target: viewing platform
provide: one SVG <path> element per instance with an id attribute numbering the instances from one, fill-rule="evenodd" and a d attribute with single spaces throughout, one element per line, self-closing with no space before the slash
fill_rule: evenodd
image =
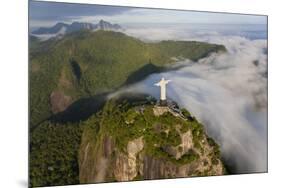
<path id="1" fill-rule="evenodd" d="M 165 106 L 159 105 L 161 104 L 156 104 L 153 108 L 153 112 L 155 116 L 160 116 L 164 114 L 165 112 L 169 112 L 174 115 L 174 116 L 179 117 L 185 120 L 188 120 L 182 113 L 177 104 L 174 102 L 170 100 L 167 100 L 167 105 Z"/>

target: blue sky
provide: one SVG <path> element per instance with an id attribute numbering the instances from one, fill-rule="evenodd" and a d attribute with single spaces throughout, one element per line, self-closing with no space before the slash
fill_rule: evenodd
<path id="1" fill-rule="evenodd" d="M 158 9 L 136 8 L 127 7 L 105 6 L 97 5 L 77 4 L 46 2 L 42 2 L 30 1 L 30 26 L 33 27 L 51 26 L 58 22 L 67 22 L 69 23 L 74 21 L 89 22 L 95 23 L 102 19 L 112 22 L 121 24 L 124 23 L 128 24 L 131 23 L 208 23 L 221 24 L 219 23 L 228 24 L 266 24 L 267 20 L 266 16 L 247 15 L 235 14 L 216 13 L 204 12 L 188 11 L 168 10 Z"/>

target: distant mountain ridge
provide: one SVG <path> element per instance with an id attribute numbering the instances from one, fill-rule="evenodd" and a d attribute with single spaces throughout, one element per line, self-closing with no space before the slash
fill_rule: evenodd
<path id="1" fill-rule="evenodd" d="M 64 22 L 59 22 L 53 26 L 51 27 L 41 27 L 38 29 L 32 32 L 32 34 L 38 35 L 49 34 L 54 34 L 52 35 L 59 34 L 65 34 L 74 32 L 82 30 L 102 30 L 117 31 L 122 29 L 122 27 L 120 25 L 116 24 L 112 24 L 109 22 L 102 20 L 101 20 L 96 24 L 84 22 L 74 22 L 70 24 L 62 23 Z"/>

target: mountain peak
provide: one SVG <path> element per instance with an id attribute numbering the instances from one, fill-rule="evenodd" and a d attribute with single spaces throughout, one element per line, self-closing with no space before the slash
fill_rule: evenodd
<path id="1" fill-rule="evenodd" d="M 205 134 L 203 126 L 185 109 L 177 109 L 177 113 L 168 107 L 164 107 L 158 106 L 151 101 L 137 99 L 131 102 L 125 102 L 120 99 L 112 99 L 107 102 L 102 110 L 104 113 L 100 116 L 93 116 L 89 118 L 88 123 L 82 138 L 82 142 L 80 147 L 79 162 L 80 171 L 79 172 L 81 183 L 94 183 L 99 175 L 96 166 L 102 160 L 111 161 L 115 168 L 104 168 L 105 172 L 101 179 L 108 179 L 107 174 L 113 174 L 113 178 L 117 181 L 130 181 L 136 178 L 141 179 L 148 179 L 171 178 L 208 175 L 222 175 L 225 173 L 224 166 L 220 158 L 220 149 L 216 142 Z M 96 134 L 88 134 L 93 128 L 93 124 L 98 127 Z M 89 145 L 93 146 L 91 152 L 86 152 Z M 105 153 L 105 155 L 90 155 L 93 153 Z M 178 111 L 185 114 L 184 117 L 179 116 Z M 124 119 L 120 120 L 120 113 Z M 100 121 L 105 118 L 108 121 Z M 91 122 L 103 122 L 95 124 Z M 156 112 L 163 110 L 160 114 Z M 161 169 L 166 169 L 164 173 Z M 92 173 L 92 176 L 87 175 Z M 96 143 L 103 143 L 99 145 Z"/>
<path id="2" fill-rule="evenodd" d="M 101 23 L 106 22 L 102 19 L 98 22 Z"/>
<path id="3" fill-rule="evenodd" d="M 68 24 L 61 22 L 59 22 L 54 25 L 56 26 L 67 26 Z"/>
<path id="4" fill-rule="evenodd" d="M 112 24 L 109 22 L 105 21 L 102 19 L 101 19 L 98 24 L 98 28 L 102 30 L 120 30 L 121 28 L 121 26 L 117 24 Z"/>

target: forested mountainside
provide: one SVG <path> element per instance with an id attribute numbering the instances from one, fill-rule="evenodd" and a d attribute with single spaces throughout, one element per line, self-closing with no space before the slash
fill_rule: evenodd
<path id="1" fill-rule="evenodd" d="M 116 164 L 118 160 L 126 159 L 128 152 L 128 144 L 136 141 L 143 144 L 144 150 L 138 155 L 149 161 L 162 161 L 157 168 L 164 167 L 178 169 L 177 165 L 195 164 L 197 166 L 203 164 L 207 166 L 197 171 L 194 167 L 190 173 L 186 171 L 185 176 L 200 175 L 214 175 L 223 173 L 217 145 L 207 138 L 202 127 L 197 121 L 191 122 L 185 122 L 167 113 L 157 117 L 150 111 L 154 108 L 149 105 L 145 107 L 146 116 L 142 114 L 136 114 L 135 107 L 125 107 L 123 103 L 112 103 L 106 100 L 107 94 L 123 86 L 134 83 L 153 73 L 165 71 L 168 65 L 187 58 L 195 61 L 212 53 L 221 52 L 226 52 L 225 46 L 192 41 L 163 41 L 155 43 L 147 43 L 119 32 L 101 30 L 97 31 L 82 30 L 77 32 L 67 34 L 63 37 L 53 38 L 43 42 L 34 37 L 30 37 L 30 153 L 30 186 L 41 186 L 71 184 L 87 182 L 99 182 L 95 180 L 97 174 L 88 177 L 87 172 L 94 172 L 96 168 L 83 168 L 83 161 L 87 164 L 95 164 L 93 160 L 98 158 L 91 159 L 89 155 L 107 153 L 107 158 L 115 162 L 107 164 Z M 142 137 L 137 133 L 140 129 L 139 124 L 146 118 L 152 118 L 143 125 L 149 130 L 155 129 L 155 124 L 168 121 L 162 125 L 171 130 L 171 134 L 166 133 L 167 142 L 171 147 L 179 149 L 182 142 L 182 136 L 186 131 L 193 132 L 193 124 L 197 124 L 203 137 L 204 143 L 209 140 L 212 145 L 200 143 L 210 155 L 206 162 L 202 160 L 205 155 L 198 149 L 191 147 L 187 150 L 182 150 L 182 159 L 171 157 L 178 152 L 173 149 L 161 153 L 162 149 L 151 149 L 152 143 L 161 144 L 165 136 L 162 129 L 158 132 L 151 132 L 151 138 L 148 131 L 144 132 Z M 138 167 L 133 174 L 138 171 L 137 176 L 128 175 L 125 171 L 112 175 L 110 169 L 105 170 L 104 180 L 123 181 L 125 176 L 135 179 L 146 179 L 166 177 L 179 177 L 181 174 L 174 174 L 174 170 L 168 171 L 174 175 L 163 174 L 156 172 L 150 176 Z M 131 113 L 136 125 L 134 129 L 124 129 L 127 125 L 125 116 Z M 117 118 L 115 112 L 123 117 L 115 124 L 103 123 L 104 117 Z M 117 126 L 122 124 L 120 135 L 124 137 L 123 141 L 113 133 Z M 104 150 L 100 148 L 104 142 L 116 144 Z M 88 139 L 96 139 L 101 145 L 90 143 L 87 150 Z M 169 121 L 180 122 L 185 132 L 175 124 L 170 124 Z M 109 136 L 102 134 L 106 126 L 110 132 Z M 218 171 L 211 169 L 212 163 L 217 163 Z M 140 159 L 139 164 L 149 164 Z M 111 112 L 109 108 L 116 109 Z M 115 147 L 117 152 L 112 152 Z M 86 150 L 92 151 L 86 154 Z"/>
<path id="2" fill-rule="evenodd" d="M 113 91 L 123 85 L 137 81 L 152 73 L 161 71 L 166 64 L 173 63 L 175 58 L 182 59 L 188 58 L 195 61 L 208 55 L 213 52 L 225 51 L 225 46 L 191 41 L 164 41 L 157 43 L 146 43 L 134 38 L 119 32 L 107 31 L 100 30 L 95 32 L 85 30 L 72 33 L 60 39 L 54 38 L 44 42 L 40 42 L 34 39 L 30 40 L 30 80 L 31 124 L 31 128 L 52 115 L 65 110 L 71 104 L 83 97 L 87 97 Z"/>

